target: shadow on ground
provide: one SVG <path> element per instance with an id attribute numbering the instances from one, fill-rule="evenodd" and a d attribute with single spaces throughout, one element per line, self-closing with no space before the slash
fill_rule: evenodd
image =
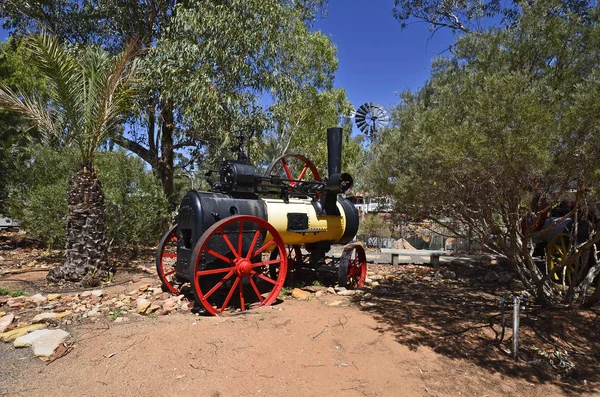
<path id="1" fill-rule="evenodd" d="M 463 264 L 438 269 L 412 265 L 396 267 L 393 280 L 372 291 L 374 305 L 363 309 L 369 312 L 381 323 L 380 332 L 393 332 L 398 342 L 414 350 L 426 346 L 450 358 L 466 360 L 492 372 L 498 372 L 506 376 L 522 378 L 532 383 L 550 382 L 559 385 L 566 393 L 576 393 L 597 391 L 600 380 L 600 322 L 598 309 L 583 311 L 552 311 L 526 305 L 521 314 L 519 361 L 515 362 L 511 357 L 512 333 L 512 304 L 509 297 L 505 311 L 504 334 L 502 324 L 501 298 L 513 288 L 518 288 L 517 282 L 501 287 L 498 282 L 488 283 L 484 281 L 485 274 L 491 270 L 487 265 Z M 457 279 L 444 279 L 442 275 L 450 270 L 456 274 Z"/>

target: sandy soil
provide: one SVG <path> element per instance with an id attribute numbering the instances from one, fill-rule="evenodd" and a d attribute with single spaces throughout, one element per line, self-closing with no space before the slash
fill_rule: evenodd
<path id="1" fill-rule="evenodd" d="M 295 301 L 290 299 L 278 305 L 234 316 L 210 317 L 187 315 L 172 315 L 152 319 L 136 315 L 130 323 L 118 324 L 107 321 L 83 325 L 71 330 L 76 345 L 71 353 L 48 365 L 32 357 L 28 350 L 22 350 L 11 360 L 2 360 L 0 370 L 13 374 L 1 387 L 0 393 L 9 396 L 172 396 L 184 393 L 201 396 L 453 396 L 545 396 L 562 394 L 561 388 L 551 384 L 534 384 L 522 379 L 512 379 L 497 372 L 491 372 L 467 361 L 447 358 L 426 347 L 414 349 L 398 343 L 393 333 L 387 331 L 372 316 L 346 301 L 340 306 L 327 306 L 327 302 L 343 298 L 333 297 L 328 300 Z M 10 348 L 3 348 L 2 356 L 6 354 Z"/>

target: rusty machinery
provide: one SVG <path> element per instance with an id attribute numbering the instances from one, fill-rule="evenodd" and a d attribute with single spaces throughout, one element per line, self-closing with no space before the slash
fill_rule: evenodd
<path id="1" fill-rule="evenodd" d="M 355 205 L 340 195 L 352 188 L 353 180 L 349 174 L 341 172 L 342 128 L 329 128 L 327 132 L 328 162 L 328 178 L 322 180 L 314 164 L 304 156 L 293 154 L 284 155 L 275 160 L 263 175 L 249 162 L 240 145 L 238 149 L 238 160 L 226 160 L 217 173 L 218 181 L 212 184 L 211 192 L 189 191 L 182 200 L 174 227 L 166 232 L 158 246 L 156 258 L 157 271 L 165 290 L 178 295 L 183 284 L 190 285 L 198 302 L 202 304 L 208 313 L 217 314 L 229 307 L 245 310 L 249 304 L 268 305 L 274 302 L 286 282 L 301 275 L 303 271 L 321 271 L 327 269 L 336 276 L 339 285 L 349 288 L 363 287 L 366 276 L 366 261 L 364 249 L 360 243 L 348 244 L 338 260 L 325 257 L 332 244 L 347 244 L 352 241 L 358 229 L 359 219 Z"/>

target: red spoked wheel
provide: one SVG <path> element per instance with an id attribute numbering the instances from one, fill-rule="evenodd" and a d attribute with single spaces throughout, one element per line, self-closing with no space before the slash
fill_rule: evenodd
<path id="1" fill-rule="evenodd" d="M 287 247 L 287 260 L 288 258 L 287 273 L 285 282 L 287 286 L 288 285 L 293 284 L 295 280 L 295 274 L 297 270 L 296 267 L 303 263 L 303 258 L 301 248 L 299 245 L 291 245 Z M 270 265 L 269 268 L 270 277 L 274 279 L 278 277 L 279 270 L 280 270 L 278 266 Z M 279 257 L 279 250 L 273 250 L 270 256 L 270 261 Z"/>
<path id="2" fill-rule="evenodd" d="M 315 165 L 306 157 L 298 154 L 288 154 L 279 157 L 269 166 L 266 172 L 266 176 L 271 177 L 276 177 L 287 178 L 290 182 L 290 186 L 294 187 L 298 181 L 314 181 L 321 182 L 321 177 Z"/>
<path id="3" fill-rule="evenodd" d="M 353 243 L 346 246 L 341 256 L 338 271 L 338 283 L 340 287 L 345 287 L 349 289 L 354 289 L 363 287 L 365 282 L 367 270 L 366 255 L 363 246 L 357 243 Z"/>
<path id="4" fill-rule="evenodd" d="M 264 219 L 253 216 L 239 215 L 229 217 L 219 221 L 206 230 L 197 243 L 192 254 L 194 261 L 193 285 L 196 298 L 203 305 L 207 312 L 216 315 L 222 312 L 228 307 L 237 305 L 242 311 L 246 309 L 246 304 L 258 301 L 260 306 L 267 306 L 273 303 L 284 285 L 288 262 L 284 243 L 276 229 Z M 271 249 L 278 250 L 278 259 L 263 260 L 263 255 Z M 278 268 L 276 279 L 269 276 L 269 270 L 272 266 Z M 263 239 L 268 233 L 273 238 L 265 243 Z"/>
<path id="5" fill-rule="evenodd" d="M 156 259 L 156 266 L 158 275 L 162 283 L 163 290 L 166 292 L 171 292 L 172 294 L 179 295 L 180 291 L 175 285 L 179 284 L 175 280 L 177 256 L 177 238 L 176 233 L 177 229 L 177 225 L 174 225 L 164 234 L 157 248 Z"/>

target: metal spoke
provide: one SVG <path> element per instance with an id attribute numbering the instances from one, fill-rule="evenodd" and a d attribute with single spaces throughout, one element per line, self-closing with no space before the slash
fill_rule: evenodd
<path id="1" fill-rule="evenodd" d="M 196 277 L 209 275 L 223 273 L 236 270 L 235 269 L 235 267 L 230 267 L 226 268 L 222 268 L 207 270 L 197 271 L 196 273 Z"/>
<path id="2" fill-rule="evenodd" d="M 272 260 L 269 260 L 261 262 L 255 263 L 253 263 L 251 267 L 253 268 L 262 266 L 276 264 L 280 264 L 282 261 L 282 259 L 276 259 Z"/>
<path id="3" fill-rule="evenodd" d="M 290 170 L 288 165 L 284 158 L 281 159 L 282 163 L 287 176 L 290 181 L 294 180 Z"/>
<path id="4" fill-rule="evenodd" d="M 308 170 L 308 166 L 305 166 L 301 172 L 298 178 L 296 179 L 301 181 L 304 176 L 307 170 Z"/>
<path id="5" fill-rule="evenodd" d="M 243 282 L 240 282 L 239 285 L 240 303 L 240 307 L 241 311 L 244 311 L 245 309 L 245 305 L 243 291 Z"/>
<path id="6" fill-rule="evenodd" d="M 257 286 L 256 285 L 252 277 L 249 277 L 250 283 L 253 289 L 260 301 L 261 302 L 265 301 L 264 300 L 264 299 L 260 293 Z"/>
<path id="7" fill-rule="evenodd" d="M 260 227 L 255 233 L 252 243 L 250 247 L 246 256 L 246 259 L 251 259 L 251 254 L 257 242 L 260 235 Z"/>
<path id="8" fill-rule="evenodd" d="M 176 269 L 173 270 L 165 273 L 163 274 L 166 276 L 167 276 L 175 273 L 176 271 Z"/>
<path id="9" fill-rule="evenodd" d="M 275 244 L 275 241 L 273 240 L 271 240 L 263 246 L 257 251 L 253 254 L 251 258 L 252 258 L 260 254 L 266 250 L 269 247 L 274 244 Z"/>
<path id="10" fill-rule="evenodd" d="M 204 295 L 204 298 L 207 298 L 219 289 L 224 283 L 226 281 L 235 273 L 232 271 L 229 272 L 229 273 L 210 290 Z"/>
<path id="11" fill-rule="evenodd" d="M 205 247 L 204 251 L 211 255 L 228 263 L 232 263 L 232 260 L 210 249 L 206 248 Z"/>
<path id="12" fill-rule="evenodd" d="M 241 255 L 243 248 L 243 223 L 245 222 L 241 221 L 239 224 L 239 228 L 238 245 L 238 251 L 240 254 Z"/>
<path id="13" fill-rule="evenodd" d="M 234 247 L 224 230 L 220 228 L 218 230 L 221 234 L 223 238 L 236 258 L 237 259 L 241 258 L 240 257 L 240 255 Z"/>
<path id="14" fill-rule="evenodd" d="M 237 277 L 232 286 L 220 310 L 222 312 L 223 312 L 227 306 L 236 288 L 238 283 L 240 282 L 240 278 L 238 277 Z"/>
<path id="15" fill-rule="evenodd" d="M 276 285 L 277 283 L 276 281 L 269 278 L 261 274 L 260 274 L 253 270 L 252 273 L 252 274 L 257 276 L 257 277 L 262 279 L 272 284 Z"/>

